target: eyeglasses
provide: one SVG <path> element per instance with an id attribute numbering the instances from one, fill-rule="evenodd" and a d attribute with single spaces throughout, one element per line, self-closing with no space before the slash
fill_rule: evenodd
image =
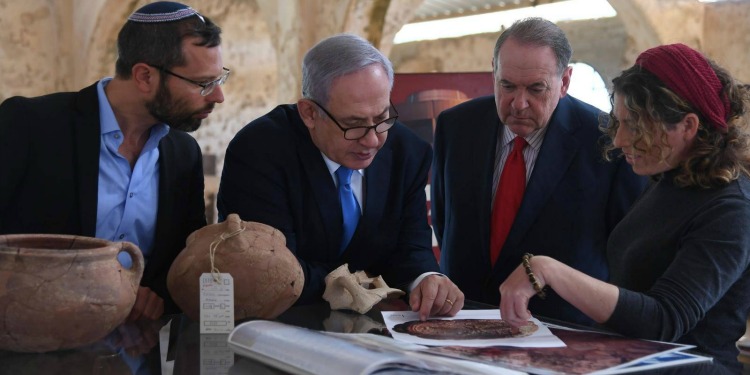
<path id="1" fill-rule="evenodd" d="M 212 93 L 217 86 L 222 85 L 226 82 L 230 73 L 230 69 L 223 67 L 223 72 L 221 76 L 215 80 L 207 82 L 198 82 L 182 76 L 162 67 L 154 65 L 150 65 L 153 67 L 168 74 L 176 77 L 185 81 L 201 87 L 200 96 L 206 96 Z"/>
<path id="2" fill-rule="evenodd" d="M 399 117 L 398 112 L 392 102 L 390 103 L 395 113 L 395 115 L 371 126 L 359 126 L 344 128 L 322 105 L 311 99 L 308 99 L 319 107 L 344 133 L 344 138 L 348 140 L 358 140 L 366 136 L 370 129 L 379 134 L 386 132 L 393 126 Z"/>

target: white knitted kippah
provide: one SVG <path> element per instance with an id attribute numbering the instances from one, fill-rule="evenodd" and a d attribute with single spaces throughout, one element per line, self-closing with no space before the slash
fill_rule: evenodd
<path id="1" fill-rule="evenodd" d="M 130 21 L 141 23 L 156 23 L 176 21 L 196 15 L 203 21 L 203 17 L 199 13 L 189 6 L 177 2 L 161 1 L 146 5 L 137 10 L 127 18 Z"/>

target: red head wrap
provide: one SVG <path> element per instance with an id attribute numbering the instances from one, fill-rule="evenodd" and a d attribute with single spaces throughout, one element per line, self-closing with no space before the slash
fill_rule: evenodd
<path id="1" fill-rule="evenodd" d="M 715 72 L 702 54 L 683 44 L 678 43 L 651 48 L 641 53 L 635 63 L 659 78 L 667 87 L 696 108 L 711 125 L 722 133 L 727 133 L 727 116 L 730 110 L 728 98 L 722 94 L 722 85 Z"/>

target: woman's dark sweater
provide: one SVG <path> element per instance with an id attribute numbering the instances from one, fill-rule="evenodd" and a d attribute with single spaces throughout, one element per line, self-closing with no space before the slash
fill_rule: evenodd
<path id="1" fill-rule="evenodd" d="M 634 337 L 696 345 L 698 349 L 721 360 L 735 361 L 738 353 L 735 343 L 745 332 L 750 305 L 750 201 L 750 180 L 744 176 L 723 187 L 711 189 L 681 188 L 673 183 L 674 172 L 668 172 L 648 189 L 613 231 L 608 242 L 608 259 L 611 272 L 610 282 L 619 287 L 619 298 L 615 309 L 606 326 L 620 333 Z"/>

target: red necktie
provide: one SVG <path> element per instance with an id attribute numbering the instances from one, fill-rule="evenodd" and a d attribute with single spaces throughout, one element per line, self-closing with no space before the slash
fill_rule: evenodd
<path id="1" fill-rule="evenodd" d="M 491 233 L 490 254 L 493 268 L 508 235 L 516 214 L 523 198 L 526 181 L 526 169 L 522 151 L 527 143 L 523 137 L 517 136 L 513 141 L 513 147 L 505 163 L 496 192 L 492 211 L 491 226 Z"/>

